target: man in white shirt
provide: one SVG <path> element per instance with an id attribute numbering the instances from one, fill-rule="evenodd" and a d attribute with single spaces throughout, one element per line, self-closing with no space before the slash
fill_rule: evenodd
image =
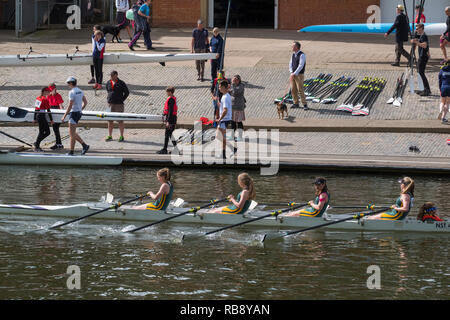
<path id="1" fill-rule="evenodd" d="M 69 77 L 66 81 L 70 90 L 69 95 L 69 105 L 65 113 L 62 118 L 61 122 L 63 123 L 67 115 L 70 113 L 69 118 L 70 152 L 66 155 L 74 155 L 74 151 L 76 140 L 82 145 L 82 150 L 81 155 L 84 155 L 89 149 L 89 145 L 86 144 L 76 132 L 77 125 L 79 120 L 81 119 L 82 113 L 87 104 L 87 100 L 82 90 L 77 87 L 77 80 L 73 77 Z"/>
<path id="2" fill-rule="evenodd" d="M 217 131 L 216 135 L 218 140 L 222 142 L 222 158 L 226 160 L 226 144 L 227 146 L 226 137 L 226 129 L 230 126 L 232 119 L 232 101 L 231 96 L 229 93 L 229 84 L 227 80 L 223 80 L 219 85 L 219 89 L 222 95 L 220 102 L 218 101 L 218 97 L 214 97 L 216 98 L 219 109 L 219 118 L 216 119 L 217 125 Z M 231 150 L 233 150 L 232 155 L 237 152 L 237 148 L 229 145 Z"/>
<path id="3" fill-rule="evenodd" d="M 124 28 L 127 30 L 130 40 L 133 38 L 131 33 L 130 26 L 130 22 L 126 17 L 126 13 L 130 8 L 129 4 L 129 0 L 115 0 L 115 3 L 117 11 L 116 20 L 117 24 L 121 29 Z M 117 41 L 121 42 L 120 32 L 118 37 L 120 39 Z"/>
<path id="4" fill-rule="evenodd" d="M 304 110 L 308 110 L 306 99 L 304 92 L 304 74 L 306 67 L 306 57 L 304 53 L 300 50 L 301 46 L 299 42 L 293 42 L 292 49 L 293 53 L 291 57 L 289 66 L 290 76 L 289 80 L 290 80 L 291 93 L 293 98 L 294 103 L 291 108 L 299 108 L 299 100 L 298 95 L 300 95 Z"/>

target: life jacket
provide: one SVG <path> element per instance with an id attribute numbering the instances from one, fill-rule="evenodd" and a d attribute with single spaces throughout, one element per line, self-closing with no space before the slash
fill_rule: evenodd
<path id="1" fill-rule="evenodd" d="M 175 96 L 170 96 L 172 97 L 168 97 L 165 103 L 164 108 L 164 115 L 169 115 L 169 106 L 168 104 L 170 99 L 173 98 L 175 102 L 173 109 L 172 116 L 177 116 L 177 109 L 178 109 L 177 105 L 176 98 Z"/>
<path id="2" fill-rule="evenodd" d="M 443 221 L 442 219 L 434 215 L 426 214 L 422 217 L 421 221 L 422 220 L 423 222 L 434 221 Z"/>

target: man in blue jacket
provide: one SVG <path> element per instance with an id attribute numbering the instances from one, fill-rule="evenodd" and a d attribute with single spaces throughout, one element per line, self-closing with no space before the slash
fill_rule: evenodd
<path id="1" fill-rule="evenodd" d="M 408 41 L 408 38 L 410 30 L 408 19 L 404 13 L 404 5 L 397 5 L 397 16 L 395 22 L 385 35 L 386 39 L 390 33 L 396 30 L 396 46 L 395 51 L 396 55 L 396 59 L 392 66 L 400 66 L 400 60 L 402 54 L 409 62 L 411 58 L 410 54 L 405 50 L 403 46 L 404 42 Z"/>
<path id="2" fill-rule="evenodd" d="M 219 28 L 215 27 L 213 30 L 213 35 L 210 41 L 210 52 L 212 53 L 216 53 L 216 57 L 215 59 L 211 59 L 211 81 L 213 82 L 217 77 L 217 71 L 219 70 L 223 47 L 224 40 L 223 39 L 219 33 Z"/>

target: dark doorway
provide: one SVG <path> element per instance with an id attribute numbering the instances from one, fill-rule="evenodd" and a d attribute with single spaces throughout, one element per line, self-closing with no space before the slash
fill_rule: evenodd
<path id="1" fill-rule="evenodd" d="M 232 28 L 274 28 L 274 6 L 275 8 L 274 0 L 232 0 L 231 5 L 229 27 Z M 224 28 L 225 24 L 228 5 L 228 0 L 214 0 L 214 26 Z"/>

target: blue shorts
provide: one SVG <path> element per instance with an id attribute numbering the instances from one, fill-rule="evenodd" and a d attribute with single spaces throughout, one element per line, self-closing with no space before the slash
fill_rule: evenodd
<path id="1" fill-rule="evenodd" d="M 450 97 L 450 87 L 443 87 L 441 90 L 441 97 Z"/>
<path id="2" fill-rule="evenodd" d="M 227 121 L 221 121 L 219 127 L 219 128 L 224 129 L 226 130 L 231 124 L 231 120 Z"/>
<path id="3" fill-rule="evenodd" d="M 78 124 L 78 123 L 82 116 L 82 113 L 80 112 L 70 112 L 69 123 L 72 124 Z"/>

